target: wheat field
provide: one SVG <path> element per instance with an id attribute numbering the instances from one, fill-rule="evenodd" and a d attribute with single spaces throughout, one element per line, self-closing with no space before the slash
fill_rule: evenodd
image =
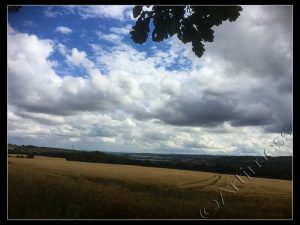
<path id="1" fill-rule="evenodd" d="M 33 159 L 19 158 L 8 158 L 8 218 L 84 219 L 122 219 L 126 218 L 139 219 L 161 218 L 166 219 L 203 219 L 200 214 L 200 209 L 206 208 L 211 199 L 215 199 L 220 203 L 218 212 L 209 214 L 205 214 L 207 219 L 230 219 L 235 218 L 252 219 L 292 219 L 292 181 L 274 179 L 241 177 L 245 184 L 239 182 L 234 175 L 161 168 L 111 164 L 68 161 L 61 158 L 57 158 L 37 156 Z M 220 188 L 233 191 L 232 181 L 236 187 L 235 192 L 222 191 L 222 199 L 220 193 Z"/>

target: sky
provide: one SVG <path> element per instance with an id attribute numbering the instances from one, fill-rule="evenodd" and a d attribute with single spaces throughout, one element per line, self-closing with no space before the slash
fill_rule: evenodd
<path id="1" fill-rule="evenodd" d="M 293 85 L 293 69 L 292 6 L 242 6 L 243 10 L 235 22 L 226 21 L 214 28 L 214 41 L 205 43 L 205 53 L 200 59 L 193 53 L 191 44 L 182 44 L 175 35 L 162 42 L 153 42 L 150 38 L 142 45 L 132 42 L 129 33 L 136 20 L 132 16 L 132 6 L 120 5 L 89 5 L 87 6 L 25 6 L 17 13 L 8 14 L 7 27 L 7 103 L 8 143 L 43 146 L 117 152 L 242 155 L 263 155 L 265 150 L 271 155 L 293 155 L 293 135 L 285 131 L 292 131 Z M 284 140 L 279 147 L 274 148 L 274 142 L 279 139 Z"/>

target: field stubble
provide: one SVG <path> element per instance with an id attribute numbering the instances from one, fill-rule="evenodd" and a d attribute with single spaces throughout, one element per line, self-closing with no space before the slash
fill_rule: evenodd
<path id="1" fill-rule="evenodd" d="M 201 219 L 199 211 L 209 200 L 216 199 L 221 202 L 219 191 L 220 187 L 230 188 L 229 184 L 235 177 L 230 175 L 160 168 L 153 168 L 137 166 L 67 161 L 61 158 L 41 157 L 37 156 L 33 159 L 13 158 L 8 159 L 9 174 L 8 187 L 8 218 L 45 218 L 53 219 L 72 218 L 83 219 L 87 218 L 94 219 L 111 218 L 115 219 L 128 218 L 188 218 Z M 223 193 L 225 205 L 220 205 L 220 211 L 212 218 L 283 218 L 288 219 L 292 217 L 292 181 L 261 178 L 252 178 L 243 185 L 237 185 L 240 190 L 236 193 Z M 244 181 L 248 179 L 243 177 Z"/>

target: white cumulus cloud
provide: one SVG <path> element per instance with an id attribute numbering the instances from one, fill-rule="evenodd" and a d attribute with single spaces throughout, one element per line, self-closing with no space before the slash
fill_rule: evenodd
<path id="1" fill-rule="evenodd" d="M 57 27 L 56 27 L 55 31 L 58 32 L 62 33 L 63 34 L 68 34 L 72 33 L 73 30 L 71 28 L 63 26 L 59 26 Z"/>

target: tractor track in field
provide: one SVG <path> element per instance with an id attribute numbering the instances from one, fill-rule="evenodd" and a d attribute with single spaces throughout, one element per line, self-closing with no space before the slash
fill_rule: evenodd
<path id="1" fill-rule="evenodd" d="M 181 186 L 181 188 L 203 188 L 214 185 L 222 178 L 222 175 L 218 175 L 217 174 L 213 175 L 213 176 L 203 180 L 199 181 L 200 182 L 187 183 Z"/>

